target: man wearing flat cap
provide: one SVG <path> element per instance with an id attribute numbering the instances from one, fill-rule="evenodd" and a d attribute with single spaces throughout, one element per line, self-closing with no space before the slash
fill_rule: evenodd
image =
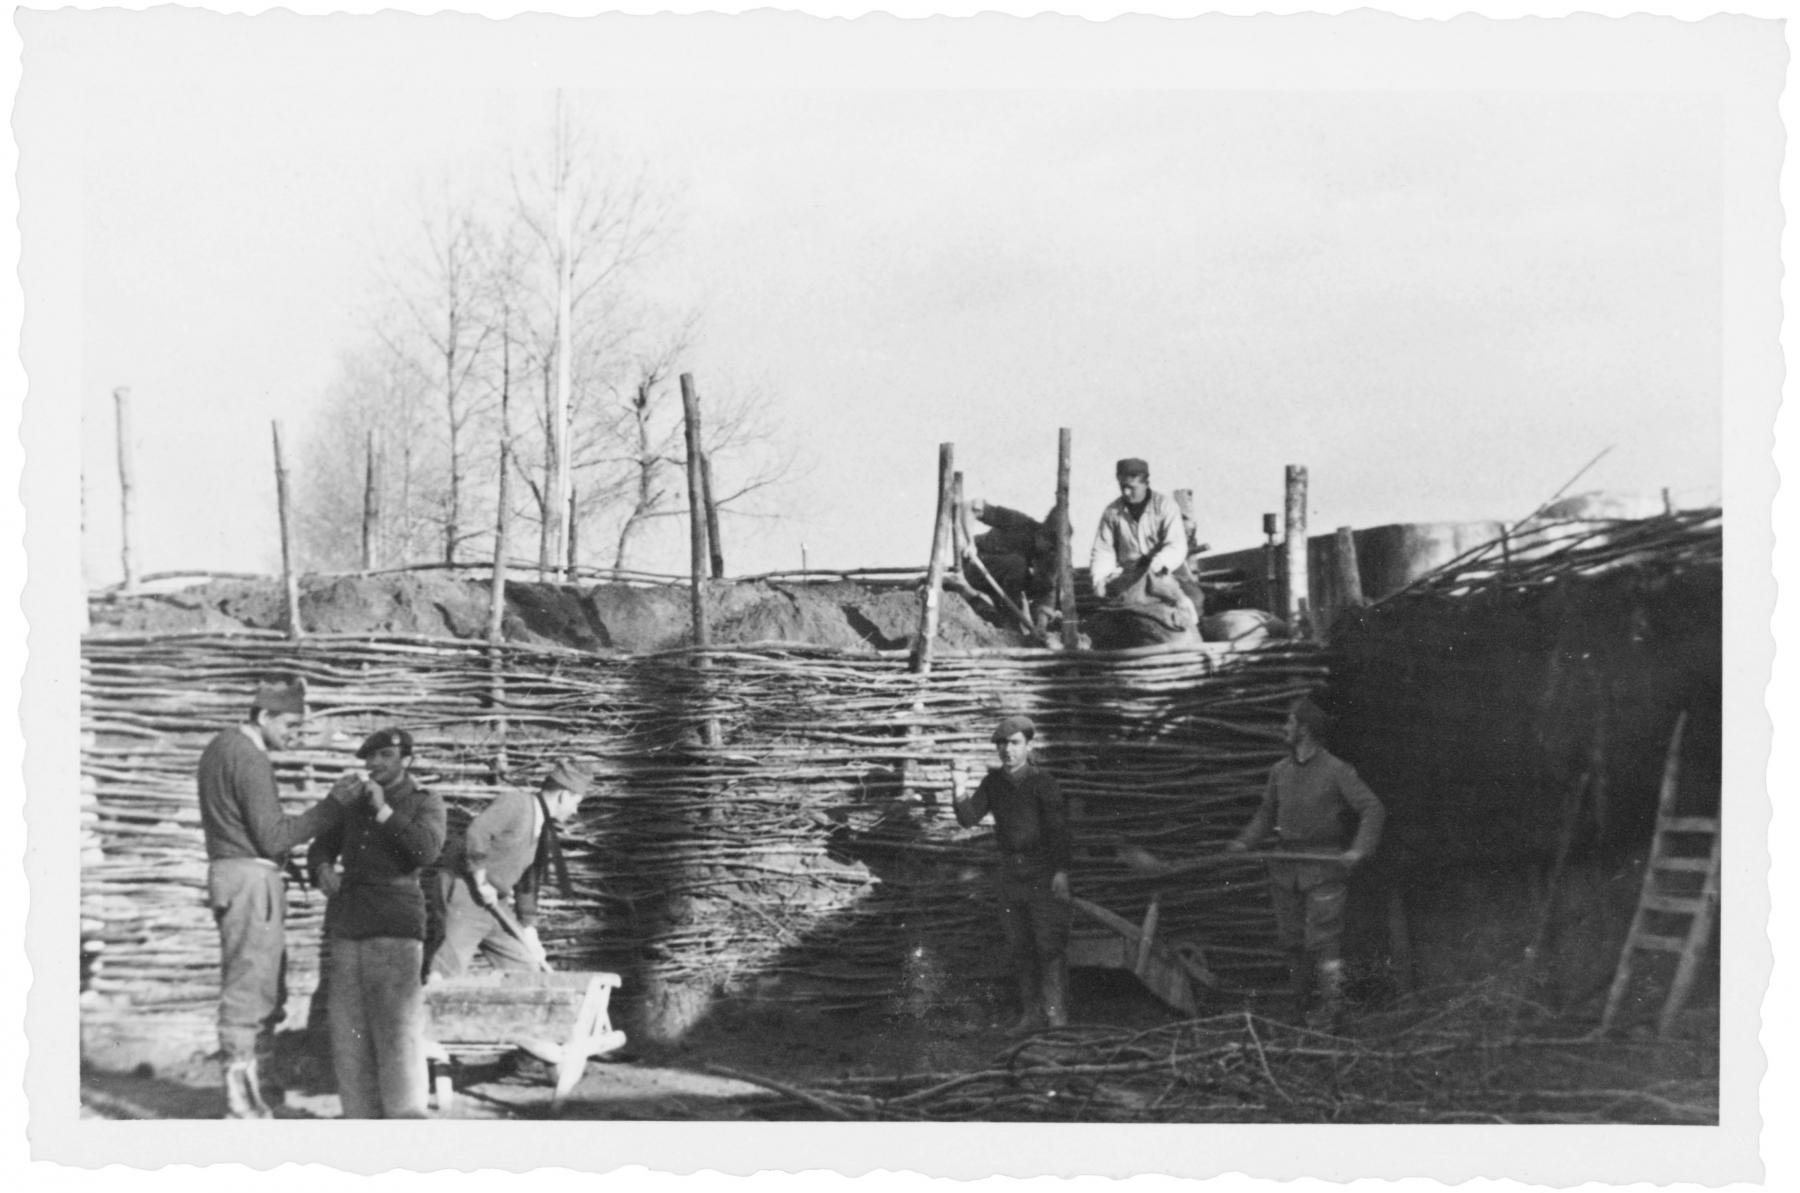
<path id="1" fill-rule="evenodd" d="M 229 1118 L 268 1118 L 272 1113 L 261 1092 L 258 1052 L 269 1047 L 285 1001 L 285 864 L 290 851 L 333 823 L 354 791 L 334 788 L 330 796 L 295 816 L 285 815 L 270 755 L 289 746 L 306 714 L 304 688 L 298 680 L 284 679 L 258 685 L 246 721 L 218 733 L 203 751 L 197 769 L 198 796 L 208 862 L 207 898 L 220 932 L 222 968 L 218 1026 Z"/>
<path id="2" fill-rule="evenodd" d="M 453 978 L 462 975 L 479 952 L 494 967 L 504 970 L 548 969 L 548 962 L 537 932 L 537 896 L 546 871 L 554 871 L 564 898 L 572 894 L 557 829 L 572 817 L 592 784 L 591 775 L 570 760 L 556 761 L 534 794 L 518 789 L 503 790 L 469 824 L 461 844 L 448 850 L 439 878 L 444 918 L 444 937 L 430 963 L 433 978 Z"/>
<path id="3" fill-rule="evenodd" d="M 387 727 L 368 735 L 356 753 L 366 766 L 368 779 L 357 784 L 362 794 L 309 849 L 308 862 L 318 884 L 329 898 L 326 916 L 330 972 L 328 1011 L 334 1068 L 345 1118 L 426 1118 L 427 1072 L 424 1045 L 425 1014 L 421 982 L 427 910 L 419 872 L 437 859 L 446 837 L 446 810 L 441 798 L 413 780 L 414 742 L 407 730 Z"/>
<path id="4" fill-rule="evenodd" d="M 1320 1003 L 1308 1023 L 1327 1030 L 1338 1027 L 1343 1014 L 1343 973 L 1341 943 L 1350 871 L 1377 848 L 1385 819 L 1384 806 L 1352 767 L 1323 748 L 1328 716 L 1313 700 L 1302 698 L 1292 705 L 1283 730 L 1290 754 L 1273 766 L 1258 812 L 1227 849 L 1242 852 L 1263 844 L 1273 830 L 1275 851 L 1310 855 L 1306 860 L 1270 860 L 1268 868 L 1279 939 L 1290 955 L 1293 997 L 1302 1012 L 1316 979 Z M 1354 817 L 1357 825 L 1354 837 L 1346 842 L 1346 819 Z"/>
<path id="5" fill-rule="evenodd" d="M 1067 1025 L 1067 950 L 1071 913 L 1069 882 L 1070 840 L 1064 801 L 1055 777 L 1030 759 L 1036 725 L 1026 716 L 1014 715 L 1003 718 L 992 733 L 1000 764 L 988 772 L 971 796 L 965 797 L 966 781 L 960 763 L 952 770 L 953 809 L 959 824 L 970 828 L 992 813 L 1001 860 L 998 878 L 999 910 L 1019 989 L 1022 1013 L 1014 1030 L 1026 1031 Z"/>

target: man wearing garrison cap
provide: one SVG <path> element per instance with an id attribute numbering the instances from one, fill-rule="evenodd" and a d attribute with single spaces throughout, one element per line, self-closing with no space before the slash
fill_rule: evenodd
<path id="1" fill-rule="evenodd" d="M 320 834 L 309 851 L 308 865 L 329 898 L 325 922 L 330 966 L 328 1010 L 334 1069 L 345 1118 L 426 1118 L 425 1013 L 421 983 L 427 910 L 419 872 L 437 859 L 446 835 L 446 811 L 441 798 L 412 779 L 414 740 L 403 728 L 385 728 L 368 735 L 356 753 L 367 767 L 367 778 L 345 777 L 360 793 L 333 826 Z"/>
<path id="2" fill-rule="evenodd" d="M 1000 764 L 988 772 L 971 796 L 965 797 L 966 780 L 960 762 L 952 771 L 953 809 L 959 823 L 970 828 L 991 812 L 1001 859 L 998 881 L 999 910 L 1018 984 L 1022 1012 L 1015 1030 L 1030 1031 L 1044 1026 L 1059 1027 L 1067 1024 L 1067 950 L 1071 911 L 1068 878 L 1070 843 L 1065 804 L 1055 777 L 1030 760 L 1035 727 L 1029 717 L 1014 715 L 1003 718 L 992 733 Z"/>
<path id="3" fill-rule="evenodd" d="M 1096 596 L 1116 598 L 1146 573 L 1154 593 L 1192 613 L 1189 625 L 1197 624 L 1199 611 L 1179 580 L 1193 581 L 1187 566 L 1187 532 L 1177 503 L 1171 498 L 1150 488 L 1148 462 L 1137 458 L 1119 459 L 1115 470 L 1120 494 L 1103 512 L 1090 552 L 1090 580 Z"/>
<path id="4" fill-rule="evenodd" d="M 222 965 L 218 1027 L 229 1118 L 268 1118 L 272 1113 L 262 1094 L 258 1055 L 271 1045 L 273 1028 L 282 1018 L 285 989 L 285 865 L 288 852 L 334 822 L 344 804 L 361 794 L 344 786 L 298 815 L 285 815 L 270 755 L 289 746 L 305 716 L 305 692 L 299 680 L 283 679 L 258 685 L 245 722 L 219 732 L 202 752 L 197 771 L 198 796 L 208 862 L 207 899 L 220 932 Z"/>
<path id="5" fill-rule="evenodd" d="M 492 965 L 503 970 L 549 969 L 537 931 L 537 895 L 546 871 L 554 871 L 564 898 L 572 893 L 556 828 L 573 816 L 592 781 L 586 770 L 564 759 L 552 766 L 534 795 L 518 789 L 502 790 L 469 825 L 461 845 L 447 850 L 439 881 L 444 913 L 444 937 L 430 962 L 433 978 L 454 978 L 464 973 L 478 952 Z M 510 912 L 502 901 L 510 896 L 514 907 Z"/>
<path id="6" fill-rule="evenodd" d="M 1316 977 L 1320 1005 L 1307 1022 L 1317 1027 L 1334 1030 L 1342 1019 L 1343 1005 L 1341 942 L 1350 871 L 1377 848 L 1385 818 L 1383 805 L 1350 765 L 1328 752 L 1322 744 L 1328 721 L 1327 714 L 1308 698 L 1294 702 L 1283 729 L 1290 755 L 1273 766 L 1258 812 L 1227 849 L 1241 852 L 1262 844 L 1273 829 L 1276 851 L 1311 855 L 1305 860 L 1270 860 L 1268 867 L 1279 937 L 1291 956 L 1293 995 L 1302 1012 Z M 1358 821 L 1354 837 L 1346 843 L 1344 821 L 1350 815 Z"/>

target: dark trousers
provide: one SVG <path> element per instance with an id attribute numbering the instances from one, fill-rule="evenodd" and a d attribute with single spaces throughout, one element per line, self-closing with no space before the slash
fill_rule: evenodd
<path id="1" fill-rule="evenodd" d="M 220 932 L 222 967 L 218 1027 L 221 1050 L 232 1060 L 253 1060 L 259 1038 L 271 1032 L 284 1016 L 286 882 L 280 869 L 256 859 L 226 859 L 208 863 L 208 902 Z"/>
<path id="2" fill-rule="evenodd" d="M 1010 957 L 1023 989 L 1035 987 L 1046 974 L 1061 965 L 1068 943 L 1071 918 L 1071 905 L 1051 892 L 1049 876 L 1029 878 L 1002 874 L 998 889 L 999 909 Z"/>

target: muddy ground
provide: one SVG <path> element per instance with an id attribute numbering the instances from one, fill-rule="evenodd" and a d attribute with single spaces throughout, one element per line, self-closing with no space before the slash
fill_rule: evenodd
<path id="1" fill-rule="evenodd" d="M 1203 1021 L 1180 1020 L 1122 972 L 1077 969 L 1071 977 L 1075 1024 L 1065 1031 L 1023 1036 L 1008 1033 L 1011 1010 L 998 989 L 978 989 L 955 1003 L 910 1013 L 809 1011 L 751 1006 L 721 1009 L 677 1046 L 636 1043 L 590 1065 L 568 1101 L 555 1108 L 550 1067 L 520 1054 L 456 1066 L 457 1100 L 433 1116 L 488 1120 L 812 1120 L 842 1117 L 1095 1121 L 1716 1123 L 1718 1071 L 1716 1007 L 1697 1007 L 1663 1040 L 1640 1022 L 1603 1041 L 1586 1039 L 1592 1015 L 1548 1016 L 1508 995 L 1502 983 L 1358 1005 L 1335 1036 L 1306 1031 L 1281 998 L 1215 1001 Z M 128 1073 L 83 1072 L 82 1111 L 87 1117 L 212 1119 L 223 1114 L 217 1061 L 197 1056 L 186 1063 Z M 1176 1040 L 1190 1026 L 1214 1026 L 1224 1046 L 1167 1056 L 1165 1099 L 1123 1116 L 1129 1078 L 1080 1078 L 1067 1062 L 1106 1063 L 1136 1040 Z M 285 1033 L 277 1066 L 287 1093 L 274 1105 L 279 1118 L 335 1118 L 341 1111 L 326 1065 L 301 1058 L 304 1036 Z M 1010 1069 L 1019 1073 L 974 1103 L 918 1101 L 881 1115 L 845 1111 L 844 1091 L 914 1090 Z M 1057 1104 L 1056 1093 L 1084 1098 L 1082 1106 Z"/>

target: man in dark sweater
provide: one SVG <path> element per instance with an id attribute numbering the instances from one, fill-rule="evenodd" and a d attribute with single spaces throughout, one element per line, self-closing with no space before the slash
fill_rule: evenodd
<path id="1" fill-rule="evenodd" d="M 308 860 L 316 881 L 329 897 L 326 922 L 331 966 L 329 1008 L 334 1069 L 345 1118 L 426 1118 L 427 1077 L 424 1050 L 424 1007 L 421 981 L 426 912 L 419 871 L 436 860 L 445 838 L 446 814 L 442 799 L 412 780 L 413 740 L 405 730 L 390 728 L 372 733 L 357 751 L 368 767 L 367 793 L 313 843 Z"/>
<path id="2" fill-rule="evenodd" d="M 503 790 L 472 820 L 461 842 L 446 849 L 439 877 L 445 934 L 430 962 L 432 978 L 460 977 L 478 952 L 501 970 L 531 970 L 549 967 L 537 931 L 537 894 L 547 870 L 554 871 L 565 899 L 571 893 L 557 828 L 571 818 L 592 783 L 589 775 L 573 762 L 557 761 L 534 794 L 520 789 Z M 501 900 L 511 897 L 516 915 L 509 915 Z"/>
<path id="3" fill-rule="evenodd" d="M 219 732 L 201 754 L 197 772 L 198 794 L 208 862 L 207 897 L 221 935 L 222 973 L 218 1030 L 224 1059 L 228 1118 L 267 1118 L 272 1114 L 260 1091 L 257 1055 L 282 1017 L 284 996 L 286 896 L 284 870 L 288 852 L 334 822 L 351 790 L 338 790 L 297 816 L 284 815 L 270 754 L 288 746 L 305 715 L 304 690 L 297 680 L 260 684 L 245 722 Z"/>
<path id="4" fill-rule="evenodd" d="M 1343 1010 L 1341 942 L 1350 871 L 1377 848 L 1385 818 L 1383 805 L 1350 765 L 1325 750 L 1322 740 L 1329 719 L 1313 701 L 1303 698 L 1293 705 L 1283 730 L 1291 754 L 1273 766 L 1258 812 L 1227 849 L 1241 852 L 1260 845 L 1274 830 L 1277 851 L 1340 855 L 1337 861 L 1271 861 L 1268 866 L 1279 938 L 1291 954 L 1294 996 L 1303 1008 L 1315 975 L 1321 1004 L 1308 1023 L 1330 1030 L 1339 1026 Z M 1346 843 L 1346 817 L 1357 820 L 1355 836 Z"/>
<path id="5" fill-rule="evenodd" d="M 1022 1012 L 1015 1030 L 1030 1031 L 1045 1025 L 1060 1027 L 1067 1023 L 1067 949 L 1071 912 L 1068 878 L 1070 843 L 1064 800 L 1054 777 L 1030 761 L 1035 726 L 1027 716 L 1009 716 L 1002 719 L 992 735 L 1001 764 L 987 773 L 972 796 L 965 798 L 966 780 L 959 765 L 953 772 L 953 809 L 959 823 L 970 828 L 992 812 L 1001 859 L 997 888 L 1001 919 L 1018 982 Z"/>

